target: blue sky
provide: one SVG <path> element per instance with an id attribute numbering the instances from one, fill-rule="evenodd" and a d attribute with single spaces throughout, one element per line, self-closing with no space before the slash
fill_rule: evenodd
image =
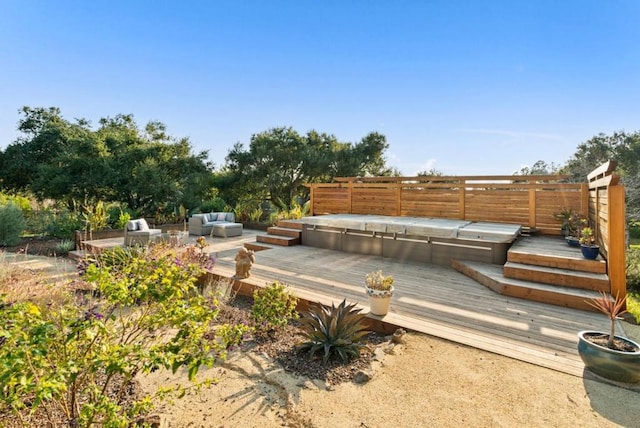
<path id="1" fill-rule="evenodd" d="M 236 141 L 248 145 L 252 134 L 280 126 L 291 126 L 302 134 L 312 129 L 334 135 L 341 141 L 356 142 L 373 130 L 385 134 L 389 142 L 388 162 L 407 176 L 432 167 L 449 175 L 508 174 L 539 160 L 563 165 L 580 143 L 599 133 L 640 131 L 640 0 L 526 1 L 346 1 L 64 1 L 0 0 L 0 148 L 15 140 L 19 107 L 58 106 L 66 119 L 85 118 L 96 124 L 101 117 L 131 112 L 140 126 L 153 119 L 166 123 L 170 135 L 189 138 L 196 151 L 208 150 L 210 158 L 218 167 Z"/>

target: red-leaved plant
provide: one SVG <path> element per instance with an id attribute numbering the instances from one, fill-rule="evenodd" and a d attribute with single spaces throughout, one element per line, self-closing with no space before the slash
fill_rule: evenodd
<path id="1" fill-rule="evenodd" d="M 611 348 L 614 346 L 615 328 L 615 321 L 620 318 L 621 315 L 627 312 L 625 308 L 625 298 L 618 295 L 617 294 L 615 299 L 601 290 L 601 297 L 590 299 L 586 303 L 608 316 L 610 320 L 610 332 L 607 343 L 607 347 Z"/>

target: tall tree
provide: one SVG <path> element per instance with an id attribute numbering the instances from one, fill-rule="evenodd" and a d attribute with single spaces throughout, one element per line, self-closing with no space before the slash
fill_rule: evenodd
<path id="1" fill-rule="evenodd" d="M 308 198 L 308 190 L 303 183 L 331 180 L 335 176 L 373 175 L 391 174 L 392 170 L 387 167 L 383 155 L 388 146 L 385 136 L 373 132 L 356 144 L 338 142 L 335 136 L 310 130 L 304 137 L 288 126 L 288 128 L 275 128 L 253 135 L 247 150 L 238 142 L 228 153 L 225 166 L 216 179 L 217 186 L 226 199 L 230 200 L 243 194 L 250 195 L 257 200 L 268 199 L 279 208 L 288 208 L 294 199 L 299 197 L 304 199 Z"/>
<path id="2" fill-rule="evenodd" d="M 126 202 L 131 208 L 147 215 L 153 214 L 158 208 L 171 209 L 181 205 L 191 208 L 200 204 L 201 200 L 210 196 L 212 192 L 212 165 L 207 159 L 207 152 L 193 154 L 188 138 L 176 139 L 167 135 L 165 125 L 159 122 L 150 122 L 143 130 L 139 129 L 132 115 L 118 115 L 113 118 L 100 119 L 100 127 L 94 132 L 87 121 L 81 120 L 71 123 L 61 117 L 59 109 L 53 107 L 48 109 L 23 107 L 22 111 L 23 117 L 18 126 L 23 135 L 0 155 L 0 174 L 2 187 L 11 190 L 29 190 L 41 198 L 50 198 L 67 201 L 70 205 L 92 203 L 98 200 Z"/>

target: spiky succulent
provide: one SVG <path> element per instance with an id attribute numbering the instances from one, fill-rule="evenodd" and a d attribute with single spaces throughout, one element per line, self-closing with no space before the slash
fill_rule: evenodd
<path id="1" fill-rule="evenodd" d="M 318 304 L 313 306 L 302 315 L 303 335 L 307 340 L 298 345 L 298 352 L 309 352 L 310 357 L 314 357 L 319 350 L 322 354 L 323 363 L 326 364 L 334 355 L 344 362 L 359 356 L 361 349 L 365 348 L 364 338 L 369 332 L 363 322 L 365 315 L 360 313 L 361 309 L 356 309 L 354 304 L 346 305 L 346 299 L 338 306 L 333 305 L 329 308 Z"/>

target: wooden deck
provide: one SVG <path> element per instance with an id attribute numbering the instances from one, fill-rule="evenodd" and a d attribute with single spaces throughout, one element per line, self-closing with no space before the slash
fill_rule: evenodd
<path id="1" fill-rule="evenodd" d="M 379 269 L 395 277 L 395 291 L 390 312 L 382 321 L 398 326 L 577 376 L 589 375 L 577 353 L 577 332 L 581 330 L 608 330 L 608 319 L 597 313 L 566 308 L 499 295 L 451 268 L 437 265 L 401 262 L 374 256 L 360 255 L 302 246 L 275 248 L 257 252 L 251 277 L 241 282 L 254 286 L 262 286 L 275 280 L 288 284 L 299 298 L 324 304 L 339 303 L 345 298 L 368 310 L 368 302 L 363 286 L 366 273 Z M 235 271 L 234 257 L 243 240 L 234 248 L 211 247 L 218 259 L 214 272 L 221 276 L 232 277 Z M 623 325 L 618 325 L 619 332 L 623 333 Z"/>
<path id="2" fill-rule="evenodd" d="M 368 311 L 368 299 L 364 291 L 364 279 L 367 272 L 380 269 L 395 277 L 395 293 L 391 303 L 390 313 L 383 318 L 371 316 L 392 326 L 397 326 L 577 376 L 594 377 L 585 368 L 577 353 L 577 332 L 581 330 L 608 330 L 608 319 L 599 313 L 561 307 L 500 295 L 449 267 L 422 263 L 402 262 L 380 257 L 346 253 L 304 246 L 275 247 L 257 252 L 251 277 L 240 281 L 250 287 L 263 286 L 275 280 L 286 283 L 300 299 L 324 304 L 339 303 L 345 298 Z M 258 231 L 245 230 L 242 236 L 230 238 L 207 238 L 207 250 L 216 256 L 217 263 L 213 273 L 230 279 L 235 273 L 235 255 L 242 246 L 255 244 Z M 121 240 L 104 241 L 106 246 L 120 245 Z M 624 334 L 623 325 L 618 324 L 618 331 Z M 195 242 L 195 237 L 189 237 L 188 243 Z"/>

